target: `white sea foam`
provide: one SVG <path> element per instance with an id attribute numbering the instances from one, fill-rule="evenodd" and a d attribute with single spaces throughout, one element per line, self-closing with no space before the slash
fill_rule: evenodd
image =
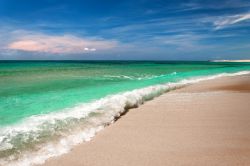
<path id="1" fill-rule="evenodd" d="M 140 105 L 144 102 L 162 94 L 166 92 L 186 85 L 191 84 L 205 80 L 209 80 L 226 76 L 232 76 L 250 74 L 250 71 L 242 71 L 235 73 L 226 73 L 203 77 L 188 79 L 175 83 L 169 83 L 151 86 L 106 97 L 88 104 L 84 104 L 60 112 L 47 114 L 43 115 L 33 116 L 26 119 L 20 124 L 6 127 L 0 129 L 0 150 L 7 150 L 13 148 L 13 139 L 20 139 L 25 143 L 38 140 L 40 139 L 42 133 L 46 132 L 53 133 L 48 136 L 54 136 L 57 132 L 58 139 L 46 143 L 42 142 L 36 146 L 36 151 L 21 151 L 21 155 L 16 158 L 13 156 L 9 156 L 1 159 L 0 164 L 5 166 L 10 165 L 25 166 L 35 164 L 42 164 L 46 159 L 66 153 L 75 145 L 85 141 L 89 141 L 95 134 L 106 126 L 112 123 L 122 114 L 128 109 Z M 69 126 L 77 128 L 71 131 L 61 130 Z"/>

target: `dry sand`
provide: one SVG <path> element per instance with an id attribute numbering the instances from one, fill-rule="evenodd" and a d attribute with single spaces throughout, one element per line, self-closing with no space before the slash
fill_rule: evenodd
<path id="1" fill-rule="evenodd" d="M 138 108 L 132 109 L 115 123 L 106 128 L 100 132 L 89 142 L 84 143 L 77 146 L 69 153 L 62 156 L 50 159 L 44 164 L 47 166 L 142 166 L 164 166 L 195 165 L 200 166 L 209 165 L 214 166 L 218 165 L 222 166 L 239 165 L 250 165 L 250 76 L 243 76 L 229 77 L 200 83 L 167 93 L 153 100 L 146 103 Z"/>

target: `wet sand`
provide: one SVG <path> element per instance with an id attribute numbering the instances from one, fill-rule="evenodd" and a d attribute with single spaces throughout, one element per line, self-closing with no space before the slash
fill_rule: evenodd
<path id="1" fill-rule="evenodd" d="M 90 142 L 86 142 L 75 147 L 70 153 L 54 158 L 48 160 L 45 164 L 47 166 L 148 166 L 181 166 L 185 165 L 198 166 L 210 165 L 215 166 L 246 165 L 250 165 L 250 75 L 240 76 L 222 78 L 203 82 L 188 86 L 184 88 L 167 93 L 137 108 L 130 110 L 115 123 L 107 127 L 96 135 Z"/>

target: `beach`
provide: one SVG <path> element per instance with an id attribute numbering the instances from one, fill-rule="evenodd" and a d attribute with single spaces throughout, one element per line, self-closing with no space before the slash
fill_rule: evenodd
<path id="1" fill-rule="evenodd" d="M 246 60 L 215 60 L 212 62 L 248 62 L 246 63 L 250 62 L 250 60 L 248 59 L 244 59 Z"/>
<path id="2" fill-rule="evenodd" d="M 54 0 L 36 1 L 0 0 L 0 91 L 0 166 L 197 166 L 250 166 L 250 4 L 250 0 L 212 0 L 208 1 L 194 0 L 171 0 L 107 1 L 103 2 L 92 0 Z"/>
<path id="3" fill-rule="evenodd" d="M 129 133 L 135 130 L 136 134 L 148 127 L 153 128 L 147 133 L 141 133 L 142 137 L 131 134 L 131 138 L 136 137 L 137 144 L 149 139 L 158 142 L 158 135 L 167 140 L 172 140 L 161 133 L 170 134 L 167 127 L 174 118 L 169 115 L 178 108 L 182 113 L 182 103 L 186 100 L 193 97 L 199 86 L 203 89 L 205 85 L 201 82 L 218 78 L 239 78 L 234 76 L 250 74 L 250 65 L 246 63 L 227 63 L 164 61 L 160 62 L 110 61 L 91 62 L 87 61 L 53 61 L 43 62 L 23 61 L 5 62 L 1 61 L 0 70 L 0 159 L 0 165 L 29 165 L 42 164 L 49 159 L 71 153 L 80 145 L 88 146 L 100 138 L 106 144 L 106 139 L 102 139 L 102 134 L 110 131 L 110 142 L 117 138 L 117 150 L 122 152 L 119 144 L 123 144 L 123 140 L 128 140 Z M 234 86 L 225 84 L 233 81 L 222 81 L 223 86 L 210 87 L 219 83 L 207 83 L 207 91 L 198 94 L 206 96 L 209 92 L 227 92 L 227 88 L 245 91 L 248 86 L 248 82 L 238 83 Z M 86 156 L 92 155 L 88 151 L 94 151 L 93 158 L 98 158 L 96 151 L 101 148 L 97 146 L 96 150 L 86 150 Z M 188 106 L 183 107 L 191 110 L 195 103 L 191 100 Z M 112 153 L 114 145 L 107 144 Z M 205 103 L 204 108 L 214 104 Z M 148 143 L 146 147 L 156 146 Z M 163 116 L 166 121 L 159 121 Z M 118 134 L 122 131 L 126 136 Z M 148 151 L 141 149 L 143 154 Z M 221 96 L 219 101 L 225 100 Z M 195 109 L 192 115 L 196 116 Z M 210 100 L 202 99 L 202 102 Z M 134 143 L 128 141 L 129 145 Z M 148 153 L 149 156 L 154 154 Z"/>
<path id="4" fill-rule="evenodd" d="M 250 165 L 250 105 L 249 101 L 250 97 L 250 75 L 241 75 L 243 76 L 226 77 L 205 81 L 166 93 L 153 100 L 149 101 L 137 108 L 131 109 L 114 123 L 98 133 L 91 141 L 80 144 L 76 146 L 68 153 L 58 157 L 52 158 L 46 161 L 45 166 L 54 166 L 58 165 L 65 166 L 71 165 L 78 166 L 123 166 L 127 165 L 134 166 L 140 166 L 191 165 Z"/>

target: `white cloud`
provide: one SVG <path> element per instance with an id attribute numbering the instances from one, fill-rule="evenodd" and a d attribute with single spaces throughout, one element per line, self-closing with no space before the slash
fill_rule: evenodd
<path id="1" fill-rule="evenodd" d="M 229 16 L 221 18 L 217 19 L 219 20 L 214 21 L 214 25 L 216 30 L 224 28 L 230 25 L 232 25 L 240 22 L 245 21 L 250 19 L 250 13 L 246 13 L 246 14 L 237 15 Z"/>
<path id="2" fill-rule="evenodd" d="M 23 31 L 16 31 L 10 34 L 10 36 L 11 40 L 6 44 L 5 49 L 14 50 L 28 51 L 33 52 L 42 52 L 56 54 L 73 54 L 90 52 L 97 51 L 108 50 L 118 46 L 118 42 L 110 40 L 99 39 L 95 39 L 83 38 L 72 35 L 50 35 L 39 33 Z"/>

